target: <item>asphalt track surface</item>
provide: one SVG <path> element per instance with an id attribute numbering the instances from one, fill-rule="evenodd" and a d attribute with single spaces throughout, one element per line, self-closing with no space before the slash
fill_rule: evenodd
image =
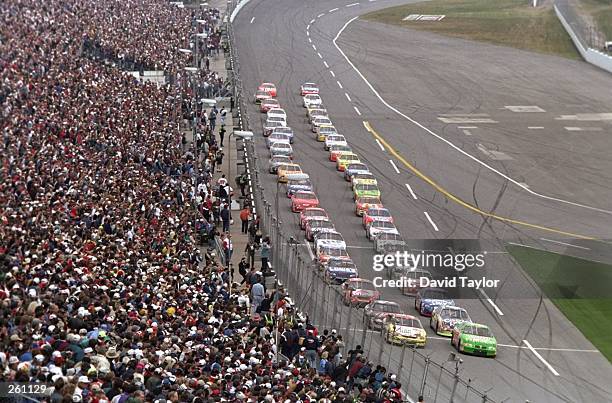
<path id="1" fill-rule="evenodd" d="M 553 143 L 550 136 L 561 130 L 558 116 L 598 111 L 597 104 L 606 100 L 603 90 L 591 92 L 587 79 L 572 85 L 568 79 L 561 84 L 550 76 L 585 77 L 603 83 L 606 76 L 582 63 L 532 53 L 458 40 L 357 20 L 345 25 L 354 17 L 372 10 L 404 3 L 399 1 L 363 1 L 354 5 L 348 1 L 286 1 L 252 0 L 233 22 L 245 91 L 252 94 L 260 81 L 276 82 L 280 100 L 296 133 L 295 158 L 313 180 L 319 199 L 348 243 L 350 253 L 364 278 L 379 275 L 371 270 L 373 251 L 354 212 L 350 188 L 327 158 L 327 153 L 309 130 L 298 92 L 301 82 L 316 81 L 333 122 L 378 178 L 385 206 L 391 210 L 402 236 L 426 247 L 432 242 L 422 240 L 479 239 L 480 247 L 489 252 L 484 275 L 504 280 L 501 288 L 484 290 L 494 303 L 470 294 L 458 301 L 476 321 L 490 325 L 501 345 L 496 360 L 464 356 L 461 376 L 491 387 L 490 396 L 514 402 L 610 401 L 612 366 L 551 303 L 540 298 L 540 293 L 503 250 L 505 240 L 588 257 L 595 253 L 603 260 L 610 258 L 608 245 L 588 238 L 610 239 L 612 217 L 605 174 L 599 191 L 596 185 L 600 179 L 584 182 L 589 192 L 579 193 L 581 181 L 569 182 L 567 193 L 546 183 L 571 176 L 572 165 L 559 163 L 556 167 L 541 166 L 533 178 L 519 168 L 523 155 L 501 147 L 516 143 L 523 126 L 544 127 L 540 153 Z M 260 130 L 262 116 L 251 103 L 249 113 L 259 158 L 257 162 L 268 200 L 275 201 L 275 176 L 266 174 L 268 153 Z M 279 214 L 287 234 L 304 239 L 286 198 L 280 196 Z M 448 341 L 431 338 L 425 350 L 436 362 L 443 362 L 451 350 Z M 444 124 L 439 118 L 442 114 L 489 118 L 499 123 Z M 398 302 L 411 314 L 413 300 L 392 289 L 384 289 L 383 298 Z M 337 48 L 335 43 L 387 103 L 425 127 L 419 126 L 385 106 Z M 476 146 L 481 143 L 490 151 L 494 142 L 514 160 L 492 160 Z M 537 105 L 548 112 L 527 115 L 500 109 L 507 105 Z M 587 151 L 571 161 L 577 166 L 587 165 Z M 500 173 L 528 186 L 536 195 L 503 178 Z M 596 154 L 594 160 L 606 167 L 610 157 Z M 528 349 L 523 339 L 538 350 L 541 359 Z M 479 132 L 494 133 L 485 140 L 478 140 Z M 474 139 L 457 137 L 472 129 Z M 396 353 L 390 346 L 383 346 L 389 358 Z M 489 63 L 478 71 L 478 57 Z M 605 150 L 605 140 L 599 139 L 597 150 Z M 537 156 L 537 146 L 531 146 L 529 155 Z M 452 142 L 459 150 L 453 148 L 441 139 Z M 607 122 L 595 122 L 606 129 Z"/>

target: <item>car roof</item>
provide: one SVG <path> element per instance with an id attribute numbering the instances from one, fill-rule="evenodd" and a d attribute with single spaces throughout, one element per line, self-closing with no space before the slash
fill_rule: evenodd
<path id="1" fill-rule="evenodd" d="M 397 302 L 385 300 L 377 300 L 372 302 L 374 304 L 391 305 L 399 306 L 399 304 Z"/>

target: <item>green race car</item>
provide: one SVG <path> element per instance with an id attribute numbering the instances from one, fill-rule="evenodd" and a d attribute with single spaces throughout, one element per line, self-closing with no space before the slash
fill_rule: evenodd
<path id="1" fill-rule="evenodd" d="M 361 184 L 357 184 L 353 187 L 354 195 L 354 199 L 366 196 L 369 197 L 380 197 L 381 193 L 377 185 L 373 184 L 359 183 Z"/>
<path id="2" fill-rule="evenodd" d="M 482 355 L 488 357 L 495 357 L 497 350 L 497 342 L 490 329 L 486 325 L 467 322 L 462 322 L 455 325 L 452 333 L 451 344 L 460 352 L 468 354 Z"/>

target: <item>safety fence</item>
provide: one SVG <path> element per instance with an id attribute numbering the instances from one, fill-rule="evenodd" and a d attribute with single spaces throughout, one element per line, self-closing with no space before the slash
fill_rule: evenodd
<path id="1" fill-rule="evenodd" d="M 285 194 L 278 184 L 273 202 L 268 200 L 260 177 L 268 170 L 262 166 L 253 141 L 243 141 L 252 204 L 255 217 L 259 219 L 261 232 L 270 238 L 272 249 L 272 266 L 276 272 L 278 284 L 283 286 L 293 298 L 297 308 L 308 315 L 308 320 L 320 329 L 336 329 L 346 345 L 346 351 L 358 345 L 362 346 L 371 362 L 385 366 L 387 372 L 395 374 L 408 401 L 416 400 L 416 396 L 423 395 L 426 402 L 495 402 L 489 395 L 485 384 L 461 377 L 462 363 L 457 355 L 450 354 L 447 361 L 440 363 L 418 349 L 405 345 L 394 345 L 387 342 L 380 330 L 369 329 L 364 323 L 364 310 L 344 302 L 342 286 L 326 282 L 321 269 L 309 248 L 309 244 L 299 242 L 287 233 L 285 225 L 295 225 L 291 223 L 283 223 L 279 217 L 279 195 Z M 231 24 L 228 20 L 226 30 L 229 40 L 230 58 L 228 67 L 231 71 L 236 109 L 234 117 L 240 130 L 251 129 L 247 107 L 248 98 L 240 78 L 240 67 Z M 235 1 L 230 7 L 235 7 Z"/>

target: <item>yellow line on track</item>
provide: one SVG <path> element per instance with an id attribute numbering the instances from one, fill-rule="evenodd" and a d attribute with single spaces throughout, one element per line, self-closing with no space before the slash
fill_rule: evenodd
<path id="1" fill-rule="evenodd" d="M 385 146 L 391 155 L 392 155 L 400 161 L 417 176 L 434 188 L 436 190 L 444 195 L 450 200 L 465 208 L 482 216 L 489 217 L 505 223 L 513 224 L 543 231 L 576 238 L 588 240 L 598 240 L 592 237 L 573 233 L 523 221 L 505 217 L 484 211 L 475 206 L 464 201 L 458 197 L 452 194 L 426 175 L 419 170 L 407 160 L 398 152 L 378 133 L 374 130 L 368 121 L 363 121 L 363 124 L 367 131 L 369 132 Z"/>

